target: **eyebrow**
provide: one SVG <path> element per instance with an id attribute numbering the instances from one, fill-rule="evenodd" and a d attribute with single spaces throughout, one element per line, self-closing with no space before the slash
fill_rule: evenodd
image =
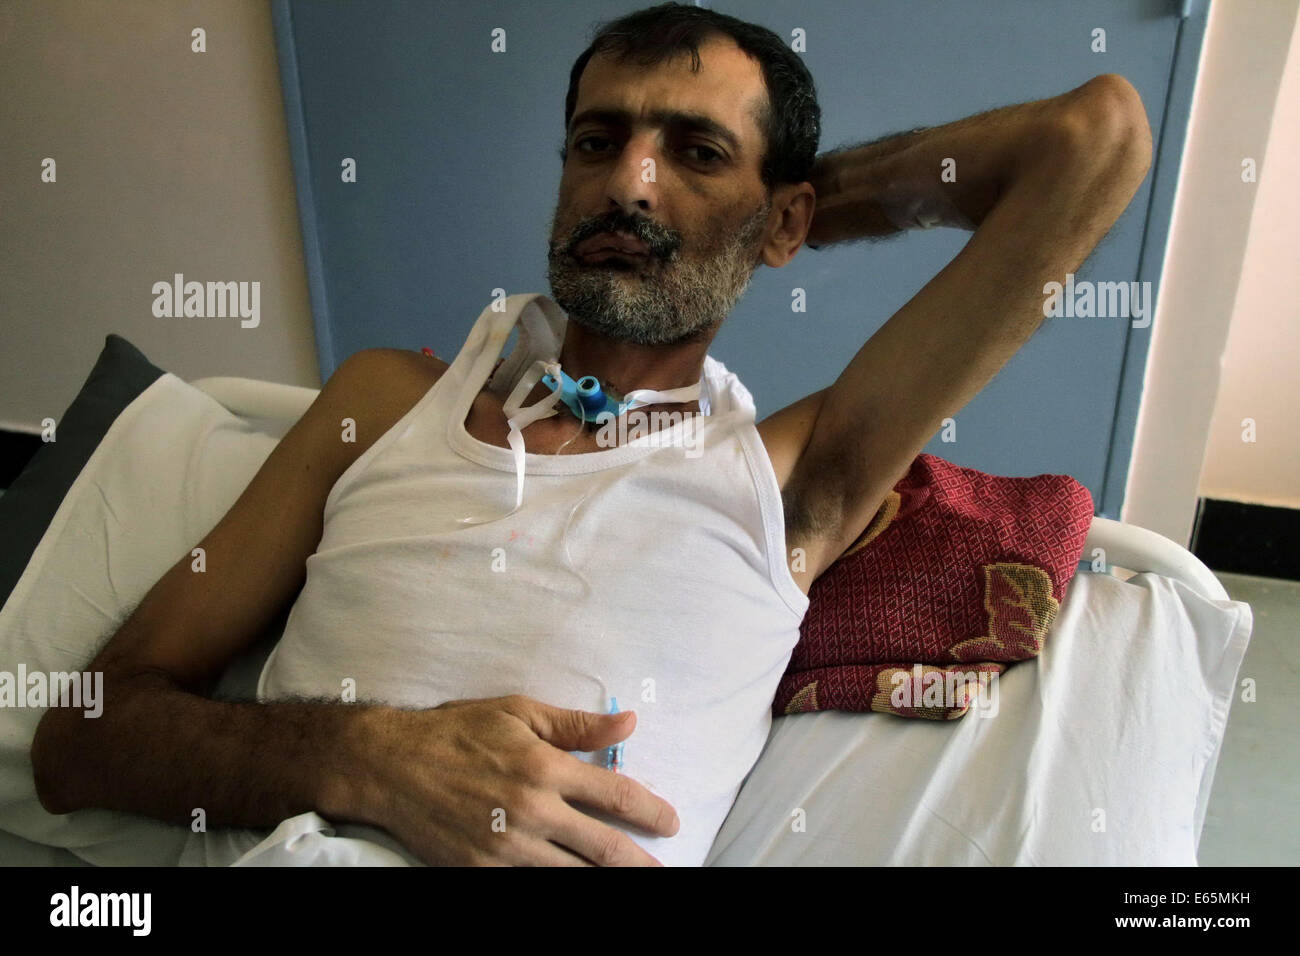
<path id="1" fill-rule="evenodd" d="M 663 127 L 674 127 L 712 135 L 724 142 L 734 154 L 743 154 L 739 136 L 726 126 L 704 114 L 687 111 L 656 109 L 647 114 L 650 121 Z M 634 118 L 629 110 L 610 108 L 589 108 L 575 115 L 570 122 L 570 132 L 584 122 L 593 122 L 616 126 L 631 127 Z"/>

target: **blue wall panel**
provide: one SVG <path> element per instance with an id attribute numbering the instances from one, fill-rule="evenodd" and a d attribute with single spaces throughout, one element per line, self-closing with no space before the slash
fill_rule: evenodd
<path id="1" fill-rule="evenodd" d="M 430 347 L 449 359 L 494 290 L 547 291 L 545 249 L 560 171 L 564 93 L 569 69 L 596 23 L 640 6 L 596 0 L 323 3 L 277 0 L 275 11 L 323 377 L 350 353 L 369 346 Z M 1142 93 L 1159 149 L 1156 165 L 1130 207 L 1080 272 L 1080 278 L 1114 281 L 1149 280 L 1156 287 L 1205 17 L 1204 5 L 1153 0 L 987 0 L 857 0 L 726 0 L 708 6 L 764 24 L 786 38 L 802 27 L 824 114 L 823 149 L 944 122 L 1006 104 L 1053 96 L 1105 71 L 1124 74 Z M 930 442 L 927 452 L 996 474 L 1069 473 L 1088 486 L 1101 514 L 1118 518 L 1150 331 L 1117 319 L 1050 319 L 995 380 L 958 415 L 956 443 Z M 864 341 L 959 251 L 969 234 L 938 230 L 817 251 L 805 250 L 784 270 L 760 268 L 746 296 L 725 324 L 711 351 L 745 380 L 764 415 L 832 381 Z M 342 158 L 357 159 L 358 183 L 340 181 Z M 807 289 L 808 312 L 791 312 L 791 289 Z M 1106 29 L 1108 52 L 1091 52 L 1092 30 Z M 491 53 L 492 29 L 505 29 L 506 53 Z"/>

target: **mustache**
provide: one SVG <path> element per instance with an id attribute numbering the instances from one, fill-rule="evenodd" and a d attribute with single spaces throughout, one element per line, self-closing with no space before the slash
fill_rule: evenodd
<path id="1" fill-rule="evenodd" d="M 583 220 L 574 228 L 564 251 L 572 257 L 577 245 L 591 237 L 603 233 L 623 232 L 633 236 L 645 244 L 651 256 L 664 260 L 672 260 L 683 244 L 681 234 L 646 217 L 627 214 L 620 211 L 601 216 L 591 217 Z"/>

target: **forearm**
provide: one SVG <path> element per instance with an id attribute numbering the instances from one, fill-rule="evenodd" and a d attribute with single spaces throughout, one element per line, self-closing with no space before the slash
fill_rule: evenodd
<path id="1" fill-rule="evenodd" d="M 813 247 L 850 239 L 886 236 L 902 231 L 902 221 L 917 215 L 941 220 L 940 224 L 976 229 L 1003 194 L 1038 160 L 1043 135 L 1071 103 L 1084 95 L 1089 83 L 1059 96 L 1000 108 L 936 127 L 892 135 L 873 142 L 828 152 L 818 158 L 811 181 L 817 194 L 814 218 L 807 242 Z"/>
<path id="2" fill-rule="evenodd" d="M 31 751 L 39 797 L 48 811 L 60 813 L 91 807 L 135 812 L 173 822 L 189 824 L 196 809 L 203 809 L 208 826 L 267 826 L 312 809 L 334 818 L 372 822 L 363 802 L 367 729 L 386 708 L 328 702 L 291 701 L 267 703 L 215 701 L 180 689 L 162 675 L 138 675 L 114 680 L 106 674 L 103 712 L 98 718 L 85 718 L 80 711 L 51 708 L 40 723 Z"/>

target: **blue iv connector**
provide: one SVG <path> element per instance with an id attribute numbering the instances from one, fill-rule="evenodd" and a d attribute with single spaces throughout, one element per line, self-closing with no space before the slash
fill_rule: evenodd
<path id="1" fill-rule="evenodd" d="M 620 742 L 606 748 L 604 764 L 606 769 L 618 772 L 622 770 L 624 759 L 624 748 L 625 742 Z M 611 704 L 608 714 L 615 714 L 620 712 L 618 707 L 616 698 L 611 697 Z"/>
<path id="2" fill-rule="evenodd" d="M 541 378 L 544 384 L 553 391 L 560 391 L 561 399 L 577 417 L 590 421 L 598 421 L 602 415 L 609 414 L 617 417 L 621 412 L 620 404 L 614 401 L 605 394 L 598 380 L 593 376 L 585 376 L 575 382 L 562 368 L 560 372 L 561 381 L 557 383 L 554 377 L 548 373 Z"/>

